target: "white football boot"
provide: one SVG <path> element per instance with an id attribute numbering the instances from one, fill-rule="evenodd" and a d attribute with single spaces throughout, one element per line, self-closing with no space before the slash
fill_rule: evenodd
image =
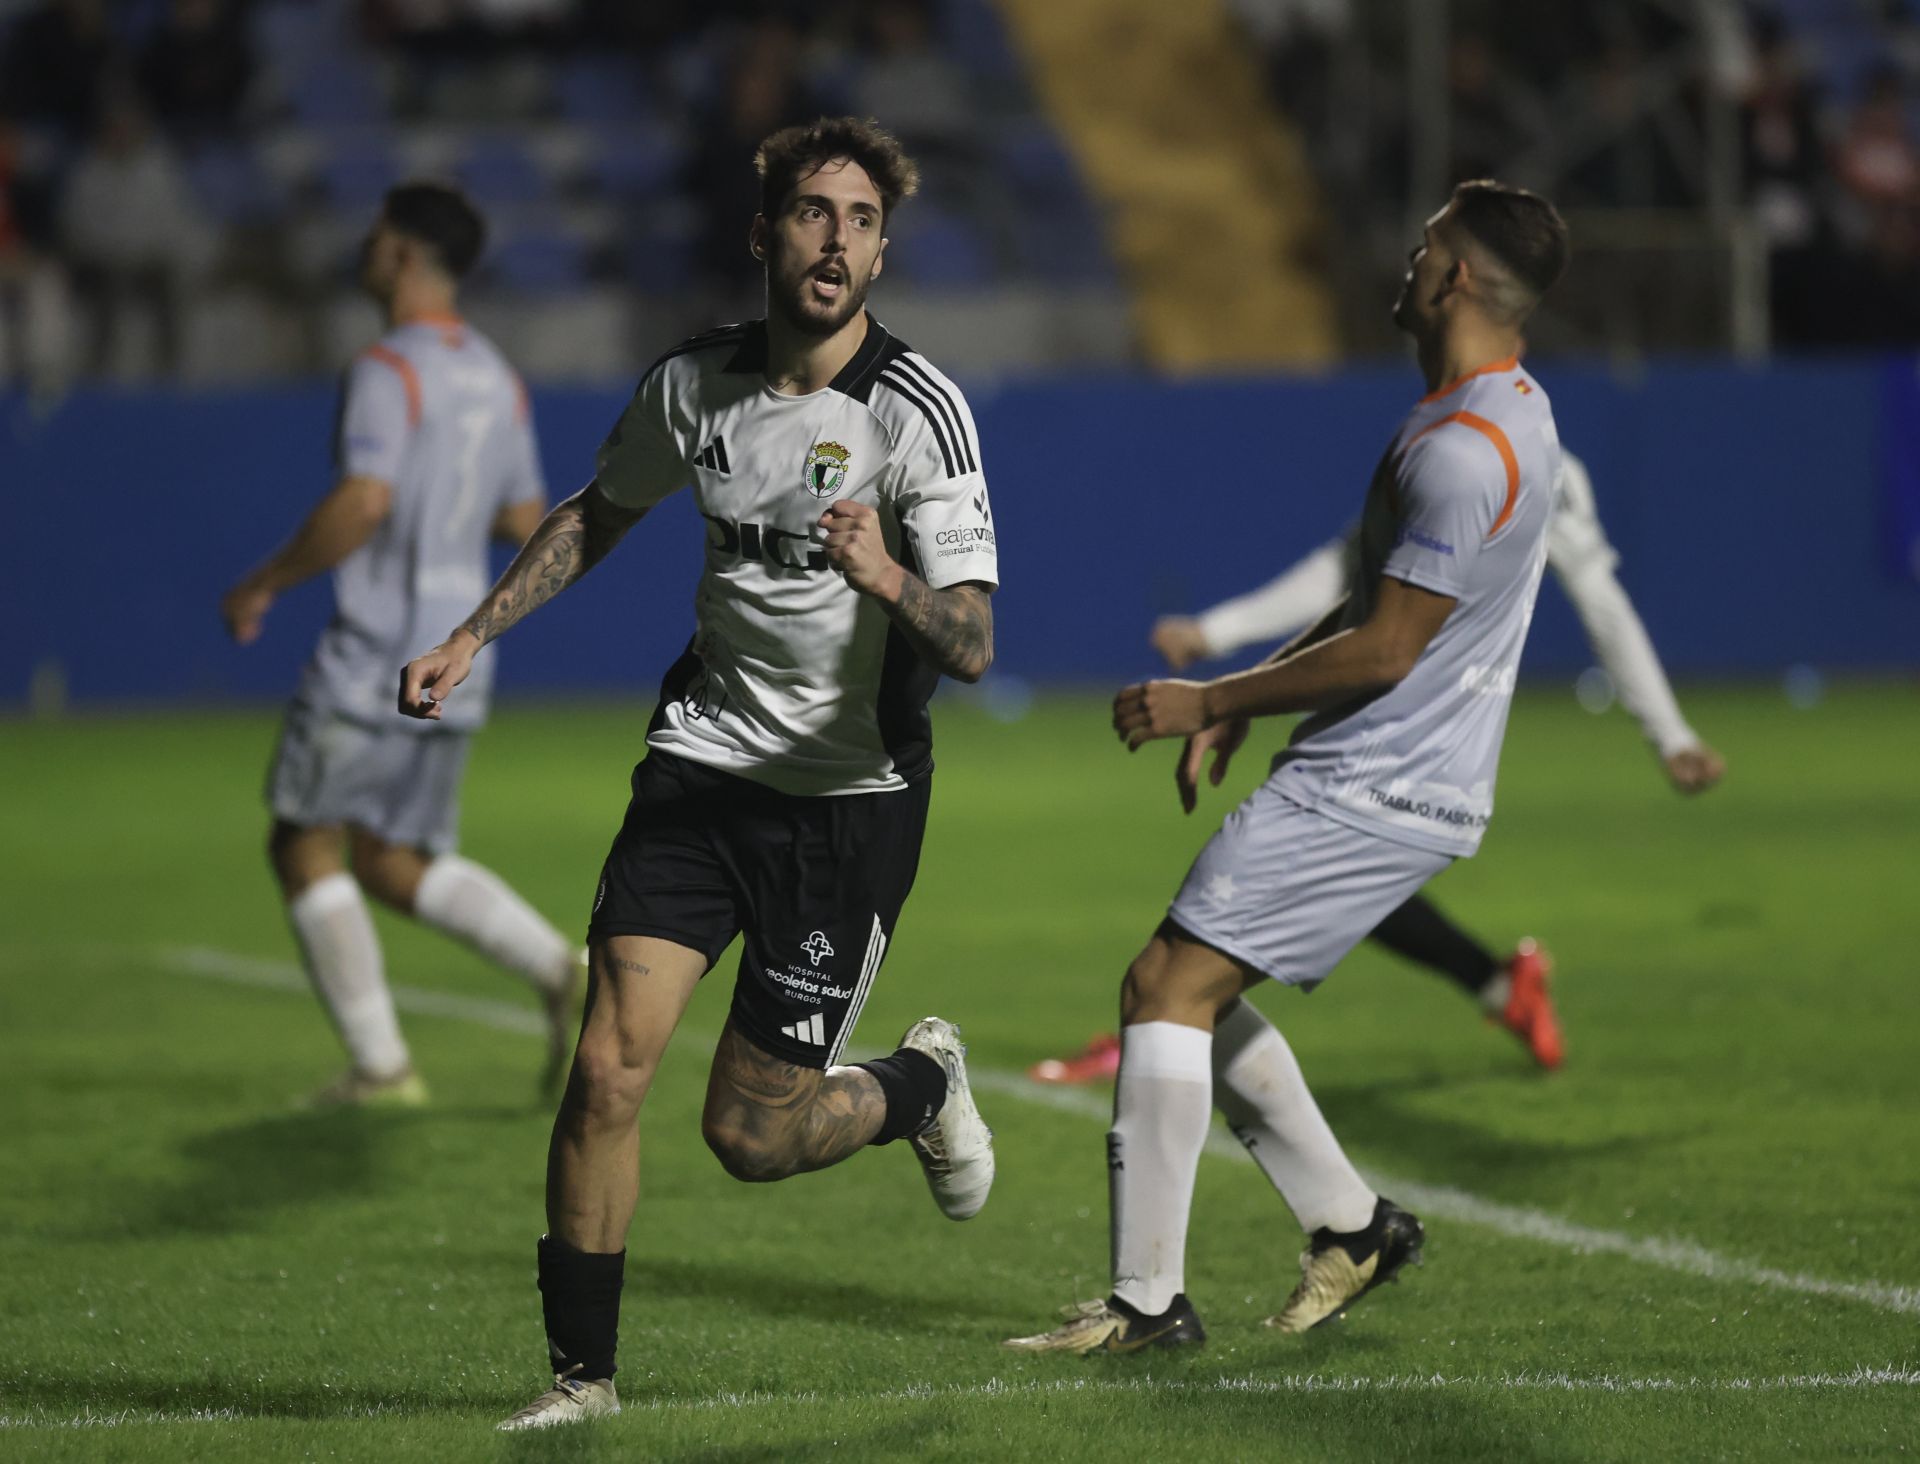
<path id="1" fill-rule="evenodd" d="M 578 1365 L 564 1373 L 555 1375 L 553 1387 L 496 1426 L 498 1431 L 516 1431 L 548 1428 L 581 1421 L 590 1417 L 618 1415 L 621 1409 L 612 1379 L 585 1381 L 574 1378 Z"/>
<path id="2" fill-rule="evenodd" d="M 358 1108 L 418 1108 L 429 1104 L 430 1095 L 426 1084 L 416 1071 L 409 1067 L 399 1073 L 384 1077 L 373 1076 L 355 1067 L 303 1100 L 302 1106 L 313 1109 Z"/>
<path id="3" fill-rule="evenodd" d="M 942 1213 L 954 1221 L 972 1218 L 984 1206 L 994 1180 L 995 1170 L 991 1131 L 984 1122 L 971 1093 L 965 1069 L 965 1049 L 956 1026 L 938 1017 L 927 1017 L 910 1027 L 898 1045 L 924 1053 L 942 1066 L 947 1078 L 947 1095 L 937 1115 L 927 1130 L 908 1139 L 922 1166 L 934 1198 Z"/>

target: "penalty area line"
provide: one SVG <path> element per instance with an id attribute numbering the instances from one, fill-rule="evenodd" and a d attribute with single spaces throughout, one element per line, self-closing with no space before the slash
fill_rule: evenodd
<path id="1" fill-rule="evenodd" d="M 1456 1187 L 1424 1183 L 1362 1167 L 1370 1184 L 1427 1218 L 1445 1219 L 1582 1255 L 1611 1255 L 1656 1268 L 1725 1283 L 1755 1286 L 1784 1293 L 1849 1301 L 1896 1314 L 1920 1315 L 1920 1287 L 1870 1281 L 1844 1281 L 1766 1266 L 1673 1237 L 1645 1237 L 1584 1225 L 1544 1211 L 1495 1201 Z M 203 946 L 158 950 L 159 961 L 174 973 L 276 991 L 306 993 L 311 988 L 303 972 L 290 961 L 245 956 Z M 507 1002 L 396 985 L 391 988 L 397 1009 L 408 1014 L 446 1018 L 503 1031 L 538 1036 L 546 1034 L 545 1018 L 530 1008 Z M 1088 1091 L 1040 1084 L 1017 1072 L 969 1067 L 973 1087 L 1024 1103 L 1106 1123 L 1112 1118 L 1109 1100 Z M 1250 1155 L 1217 1128 L 1206 1141 L 1208 1155 L 1251 1164 Z"/>

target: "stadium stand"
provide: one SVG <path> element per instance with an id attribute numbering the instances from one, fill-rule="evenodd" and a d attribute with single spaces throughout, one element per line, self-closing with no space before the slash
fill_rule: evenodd
<path id="1" fill-rule="evenodd" d="M 1133 349 L 1099 210 L 1047 124 L 992 5 L 983 0 L 868 0 L 833 6 L 618 6 L 571 0 L 536 6 L 349 5 L 332 0 L 176 0 L 124 9 L 95 0 L 33 0 L 0 22 L 0 169 L 11 239 L 36 262 L 41 316 L 63 314 L 69 362 L 50 368 L 47 349 L 1 351 L 5 376 L 173 377 L 204 384 L 335 369 L 360 341 L 350 275 L 356 246 L 383 191 L 404 175 L 452 176 L 486 205 L 494 235 L 473 305 L 516 359 L 548 363 L 560 377 L 600 379 L 628 374 L 678 331 L 719 314 L 755 309 L 743 232 L 753 204 L 750 145 L 772 125 L 850 106 L 886 114 L 924 159 L 925 201 L 901 215 L 899 270 L 883 301 L 889 320 L 937 322 L 956 369 L 1125 361 Z M 192 216 L 165 265 L 105 272 L 67 216 L 109 107 L 140 140 L 140 173 L 154 197 L 183 197 Z M 1046 157 L 1044 186 L 996 177 L 1001 137 L 1015 158 Z"/>

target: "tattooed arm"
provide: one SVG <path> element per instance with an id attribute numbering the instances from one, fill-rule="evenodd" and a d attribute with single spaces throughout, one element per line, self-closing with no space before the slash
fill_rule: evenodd
<path id="1" fill-rule="evenodd" d="M 970 683 L 979 681 L 993 663 L 993 620 L 989 589 L 972 581 L 941 590 L 932 589 L 925 581 L 898 566 L 898 599 L 881 598 L 881 603 L 921 656 L 955 679 Z"/>
<path id="2" fill-rule="evenodd" d="M 518 552 L 487 598 L 444 643 L 408 664 L 402 671 L 398 711 L 422 719 L 440 719 L 445 696 L 469 674 L 475 653 L 580 578 L 607 555 L 644 513 L 616 506 L 592 484 L 554 507 Z"/>
<path id="3" fill-rule="evenodd" d="M 978 682 L 993 663 L 993 622 L 989 588 L 973 581 L 938 590 L 894 561 L 886 549 L 877 512 L 869 506 L 845 500 L 834 504 L 821 519 L 828 560 L 845 574 L 851 587 L 876 599 L 922 657 L 945 674 L 966 682 Z"/>

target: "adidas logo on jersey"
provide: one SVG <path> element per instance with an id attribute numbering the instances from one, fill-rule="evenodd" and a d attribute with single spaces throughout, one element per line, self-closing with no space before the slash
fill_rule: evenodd
<path id="1" fill-rule="evenodd" d="M 779 1028 L 782 1034 L 802 1043 L 818 1046 L 825 1046 L 824 1023 L 822 1013 L 816 1012 L 807 1020 Z"/>
<path id="2" fill-rule="evenodd" d="M 730 475 L 730 464 L 722 435 L 715 438 L 694 460 L 696 466 L 719 472 L 724 475 Z"/>

